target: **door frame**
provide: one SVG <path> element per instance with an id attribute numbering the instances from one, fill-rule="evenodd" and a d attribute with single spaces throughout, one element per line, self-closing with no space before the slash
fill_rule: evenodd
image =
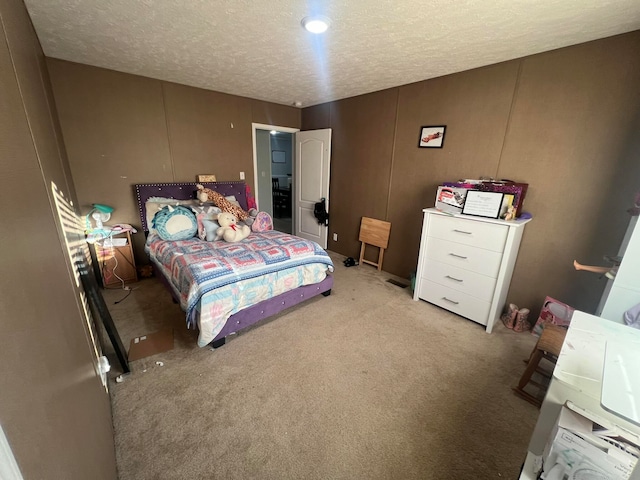
<path id="1" fill-rule="evenodd" d="M 256 123 L 252 123 L 252 134 L 253 156 L 254 186 L 254 195 L 259 211 L 260 207 L 258 201 L 259 197 L 258 184 L 257 149 L 256 140 L 256 130 L 274 130 L 278 132 L 289 133 L 295 134 L 301 130 L 296 128 Z M 295 173 L 292 171 L 292 192 L 295 187 Z M 292 170 L 295 166 L 294 158 L 292 158 Z M 292 148 L 292 155 L 295 156 L 295 148 Z M 292 223 L 293 221 L 293 211 L 292 213 Z"/>

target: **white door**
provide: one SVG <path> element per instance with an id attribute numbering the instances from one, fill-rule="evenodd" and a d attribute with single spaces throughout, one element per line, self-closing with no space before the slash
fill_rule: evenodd
<path id="1" fill-rule="evenodd" d="M 295 235 L 317 242 L 322 248 L 327 248 L 328 226 L 320 225 L 314 215 L 314 205 L 324 197 L 327 212 L 329 212 L 329 190 L 331 143 L 331 129 L 323 129 L 295 133 L 296 140 L 294 202 Z"/>

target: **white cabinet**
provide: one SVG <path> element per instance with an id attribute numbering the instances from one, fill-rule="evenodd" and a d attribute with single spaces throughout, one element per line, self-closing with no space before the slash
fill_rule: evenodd
<path id="1" fill-rule="evenodd" d="M 504 307 L 518 251 L 525 225 L 529 220 L 506 221 L 459 215 L 446 214 L 431 208 L 423 210 L 424 217 L 414 296 L 414 300 L 422 299 L 486 326 L 487 333 L 491 333 L 493 326 L 500 316 Z"/>
<path id="2" fill-rule="evenodd" d="M 623 323 L 623 318 L 624 312 L 640 303 L 640 223 L 635 216 L 631 222 L 620 253 L 622 257 L 622 261 L 615 277 L 608 285 L 603 296 L 601 317 L 614 321 L 618 323 Z"/>
<path id="3" fill-rule="evenodd" d="M 640 423 L 630 421 L 622 414 L 614 411 L 605 399 L 612 396 L 629 399 L 633 411 L 637 412 L 640 404 L 637 381 L 624 381 L 617 384 L 609 380 L 616 380 L 615 374 L 611 379 L 607 378 L 611 370 L 607 369 L 607 349 L 614 347 L 612 358 L 617 359 L 621 344 L 627 345 L 631 350 L 637 352 L 640 344 L 640 331 L 624 325 L 619 325 L 577 310 L 573 316 L 536 424 L 528 448 L 527 456 L 519 480 L 532 480 L 537 478 L 537 469 L 541 463 L 543 451 L 553 429 L 563 405 L 570 403 L 576 411 L 583 410 L 588 417 L 598 419 L 597 423 L 608 429 L 624 432 L 624 437 L 633 439 L 634 443 L 640 442 Z M 630 480 L 640 479 L 640 467 L 636 466 Z M 626 362 L 617 361 L 621 365 L 625 363 L 634 365 L 622 356 Z"/>

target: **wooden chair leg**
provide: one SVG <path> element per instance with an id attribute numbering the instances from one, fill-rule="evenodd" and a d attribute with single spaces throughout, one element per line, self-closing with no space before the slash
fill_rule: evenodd
<path id="1" fill-rule="evenodd" d="M 513 388 L 514 392 L 531 403 L 539 407 L 541 405 L 541 401 L 537 398 L 525 391 L 524 388 L 531 380 L 532 375 L 538 368 L 539 364 L 545 353 L 541 350 L 536 349 L 532 354 L 528 364 L 517 386 Z"/>
<path id="2" fill-rule="evenodd" d="M 385 249 L 384 248 L 380 248 L 380 250 L 378 260 L 378 267 L 377 265 L 378 271 L 381 271 L 382 267 L 384 252 Z"/>
<path id="3" fill-rule="evenodd" d="M 364 262 L 363 261 L 365 250 L 365 244 L 366 243 L 362 242 L 359 259 L 359 263 L 360 265 Z"/>
<path id="4" fill-rule="evenodd" d="M 517 387 L 519 389 L 523 389 L 529 382 L 533 374 L 538 367 L 538 365 L 543 356 L 543 352 L 540 350 L 536 350 L 532 355 L 528 364 L 523 374 Z"/>

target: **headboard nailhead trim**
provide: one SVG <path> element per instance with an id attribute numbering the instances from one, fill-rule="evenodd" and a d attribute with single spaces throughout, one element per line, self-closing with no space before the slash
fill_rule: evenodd
<path id="1" fill-rule="evenodd" d="M 135 184 L 136 197 L 141 225 L 144 232 L 148 231 L 148 227 L 146 224 L 146 213 L 145 204 L 148 198 L 153 196 L 157 196 L 158 192 L 164 192 L 163 188 L 167 190 L 168 198 L 173 198 L 177 200 L 183 200 L 192 198 L 191 196 L 187 197 L 183 196 L 187 189 L 182 187 L 193 187 L 188 192 L 190 196 L 195 190 L 197 185 L 200 183 L 206 187 L 224 194 L 225 196 L 234 195 L 239 202 L 243 209 L 247 209 L 246 184 L 244 181 L 225 181 L 221 182 L 188 182 L 166 183 Z"/>

